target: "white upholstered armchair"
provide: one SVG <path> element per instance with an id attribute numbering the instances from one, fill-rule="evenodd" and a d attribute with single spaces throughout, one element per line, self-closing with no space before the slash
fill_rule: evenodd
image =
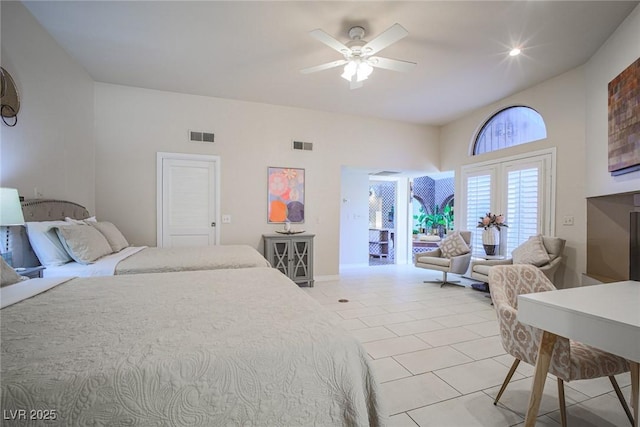
<path id="1" fill-rule="evenodd" d="M 414 255 L 414 263 L 416 267 L 421 268 L 435 270 L 443 272 L 443 279 L 438 281 L 425 281 L 425 283 L 439 283 L 442 287 L 446 284 L 459 284 L 459 281 L 449 281 L 447 277 L 447 273 L 463 274 L 467 271 L 471 258 L 471 251 L 470 246 L 471 236 L 471 232 L 467 231 L 460 231 L 451 234 L 441 242 L 439 248 Z"/>
<path id="2" fill-rule="evenodd" d="M 535 235 L 512 251 L 512 258 L 501 260 L 475 260 L 471 262 L 470 271 L 471 278 L 487 283 L 489 283 L 489 272 L 491 267 L 499 265 L 525 264 L 534 265 L 538 267 L 553 284 L 555 273 L 560 265 L 566 241 L 563 239 L 555 237 Z"/>

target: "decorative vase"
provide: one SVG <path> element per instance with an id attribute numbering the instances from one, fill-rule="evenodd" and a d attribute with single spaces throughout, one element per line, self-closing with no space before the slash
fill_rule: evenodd
<path id="1" fill-rule="evenodd" d="M 483 231 L 482 236 L 482 241 L 483 245 L 486 255 L 491 256 L 496 255 L 496 251 L 499 245 L 500 239 L 500 231 L 495 227 L 489 227 Z"/>

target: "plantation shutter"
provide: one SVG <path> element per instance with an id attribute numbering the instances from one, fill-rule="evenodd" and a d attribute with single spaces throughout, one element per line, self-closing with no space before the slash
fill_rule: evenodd
<path id="1" fill-rule="evenodd" d="M 540 199 L 541 191 L 539 183 L 540 170 L 537 166 L 532 168 L 509 170 L 507 172 L 507 208 L 505 213 L 506 220 L 509 227 L 507 231 L 507 254 L 509 254 L 518 246 L 525 241 L 531 236 L 540 233 L 540 222 L 541 218 L 540 211 Z"/>
<path id="2" fill-rule="evenodd" d="M 463 202 L 467 206 L 462 208 L 465 215 L 464 223 L 467 230 L 472 231 L 472 247 L 474 256 L 481 256 L 485 254 L 482 244 L 482 228 L 476 228 L 479 218 L 490 212 L 497 215 L 503 214 L 508 227 L 502 228 L 501 232 L 499 254 L 511 258 L 511 252 L 531 236 L 537 234 L 552 235 L 554 229 L 553 206 L 554 189 L 553 167 L 556 151 L 551 151 L 480 164 L 464 166 L 462 170 L 463 182 Z"/>
<path id="3" fill-rule="evenodd" d="M 476 228 L 479 218 L 482 217 L 491 210 L 492 182 L 492 174 L 486 171 L 475 175 L 467 176 L 466 183 L 466 200 L 467 204 L 466 215 L 466 230 L 472 231 L 472 253 L 477 254 L 483 254 L 484 250 L 482 245 L 481 230 Z"/>

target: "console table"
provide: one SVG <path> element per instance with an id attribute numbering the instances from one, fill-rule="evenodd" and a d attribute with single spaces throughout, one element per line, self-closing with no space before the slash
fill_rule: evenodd
<path id="1" fill-rule="evenodd" d="M 270 262 L 272 266 L 280 271 L 298 284 L 306 284 L 310 287 L 314 286 L 313 267 L 313 234 L 275 234 L 263 234 L 265 258 Z"/>
<path id="2" fill-rule="evenodd" d="M 34 278 L 42 278 L 43 276 L 43 270 L 46 268 L 43 266 L 38 266 L 34 267 L 30 267 L 18 268 L 15 269 L 17 273 L 21 276 L 26 277 L 31 279 Z"/>
<path id="3" fill-rule="evenodd" d="M 638 418 L 640 402 L 638 396 L 640 377 L 640 313 L 638 306 L 640 299 L 640 281 L 626 281 L 613 283 L 522 295 L 518 295 L 518 320 L 544 331 L 539 348 L 532 389 L 524 427 L 534 427 L 555 341 L 559 335 L 626 358 L 629 362 L 631 369 L 634 426 L 638 427 Z"/>

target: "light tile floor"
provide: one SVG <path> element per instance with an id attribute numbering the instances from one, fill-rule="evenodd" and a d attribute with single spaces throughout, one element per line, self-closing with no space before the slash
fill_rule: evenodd
<path id="1" fill-rule="evenodd" d="M 371 358 L 389 416 L 389 426 L 491 426 L 523 426 L 534 368 L 522 362 L 499 403 L 494 407 L 493 401 L 514 359 L 502 349 L 495 312 L 486 294 L 467 287 L 445 286 L 422 282 L 441 278 L 439 272 L 415 268 L 411 265 L 381 265 L 379 266 L 341 269 L 339 281 L 316 281 L 314 288 L 302 288 L 334 314 L 341 324 L 359 339 Z M 629 426 L 629 422 L 607 378 L 594 380 L 565 383 L 569 427 Z M 560 426 L 555 377 L 548 376 L 536 426 Z M 630 397 L 630 379 L 628 374 L 616 377 L 628 402 Z M 468 285 L 473 281 L 462 279 Z M 350 302 L 339 303 L 344 298 Z"/>

